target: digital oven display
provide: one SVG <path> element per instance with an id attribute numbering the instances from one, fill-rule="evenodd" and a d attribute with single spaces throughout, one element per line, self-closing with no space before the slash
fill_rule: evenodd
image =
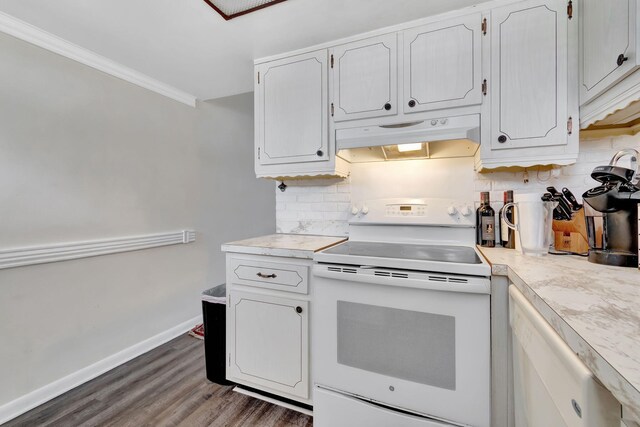
<path id="1" fill-rule="evenodd" d="M 400 206 L 399 209 L 401 211 L 410 211 L 412 210 L 412 206 Z"/>

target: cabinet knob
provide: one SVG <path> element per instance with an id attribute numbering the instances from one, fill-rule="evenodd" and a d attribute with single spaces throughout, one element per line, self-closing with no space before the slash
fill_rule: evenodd
<path id="1" fill-rule="evenodd" d="M 387 111 L 391 110 L 391 105 L 390 103 L 386 103 L 384 106 L 384 109 Z"/>
<path id="2" fill-rule="evenodd" d="M 505 143 L 507 141 L 507 137 L 504 135 L 500 135 L 498 138 L 498 142 L 501 143 Z"/>
<path id="3" fill-rule="evenodd" d="M 625 54 L 621 54 L 617 57 L 617 61 L 616 62 L 618 66 L 622 66 L 624 62 L 626 62 L 628 59 L 629 58 L 623 55 Z"/>
<path id="4" fill-rule="evenodd" d="M 415 107 L 416 103 L 416 101 L 415 100 L 411 100 L 408 102 L 408 106 L 412 108 Z"/>
<path id="5" fill-rule="evenodd" d="M 295 309 L 298 314 L 302 313 L 303 309 L 301 308 L 303 307 L 297 306 Z"/>
<path id="6" fill-rule="evenodd" d="M 324 153 L 323 152 L 322 150 L 319 150 L 316 152 L 317 156 L 322 157 Z"/>

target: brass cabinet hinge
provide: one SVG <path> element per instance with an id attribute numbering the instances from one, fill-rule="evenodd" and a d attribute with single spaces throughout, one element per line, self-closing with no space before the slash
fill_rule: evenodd
<path id="1" fill-rule="evenodd" d="M 487 26 L 488 26 L 487 22 L 487 18 L 484 18 L 482 21 L 481 28 L 483 35 L 486 35 L 487 33 Z"/>
<path id="2" fill-rule="evenodd" d="M 330 106 L 331 111 L 331 115 L 333 118 L 334 114 L 334 103 L 331 103 L 331 108 Z"/>
<path id="3" fill-rule="evenodd" d="M 573 4 L 572 0 L 569 0 L 567 6 L 567 11 L 568 19 L 572 19 L 573 15 Z"/>
<path id="4" fill-rule="evenodd" d="M 334 66 L 334 56 L 335 55 L 331 54 L 330 59 L 330 66 L 333 70 Z"/>
<path id="5" fill-rule="evenodd" d="M 260 84 L 260 72 L 258 72 L 257 75 L 257 83 Z"/>
<path id="6" fill-rule="evenodd" d="M 258 149 L 258 159 L 260 159 L 260 146 Z"/>
<path id="7" fill-rule="evenodd" d="M 487 95 L 488 87 L 487 79 L 484 79 L 482 83 L 481 89 L 484 96 L 486 96 Z"/>
<path id="8" fill-rule="evenodd" d="M 568 135 L 572 135 L 573 127 L 573 121 L 572 117 L 569 117 L 567 121 L 567 133 Z"/>

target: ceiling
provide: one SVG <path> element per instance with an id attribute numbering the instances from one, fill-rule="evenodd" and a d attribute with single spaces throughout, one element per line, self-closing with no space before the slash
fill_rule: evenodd
<path id="1" fill-rule="evenodd" d="M 475 4 L 477 0 L 290 0 L 227 22 L 202 0 L 55 0 L 1 0 L 0 10 L 76 44 L 204 100 L 253 91 L 252 64 L 253 59 L 285 52 Z"/>

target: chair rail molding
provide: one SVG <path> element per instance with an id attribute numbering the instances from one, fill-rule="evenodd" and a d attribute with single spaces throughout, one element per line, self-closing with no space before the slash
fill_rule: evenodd
<path id="1" fill-rule="evenodd" d="M 128 82 L 157 93 L 192 107 L 196 106 L 197 97 L 181 90 L 166 84 L 147 75 L 125 66 L 85 48 L 79 46 L 37 27 L 0 11 L 0 31 L 32 44 L 63 56 Z"/>
<path id="2" fill-rule="evenodd" d="M 171 245 L 193 243 L 196 239 L 196 233 L 192 229 L 174 232 L 137 236 L 54 244 L 8 249 L 0 249 L 0 269 L 4 269 L 39 264 L 71 260 L 110 254 L 140 250 Z"/>

